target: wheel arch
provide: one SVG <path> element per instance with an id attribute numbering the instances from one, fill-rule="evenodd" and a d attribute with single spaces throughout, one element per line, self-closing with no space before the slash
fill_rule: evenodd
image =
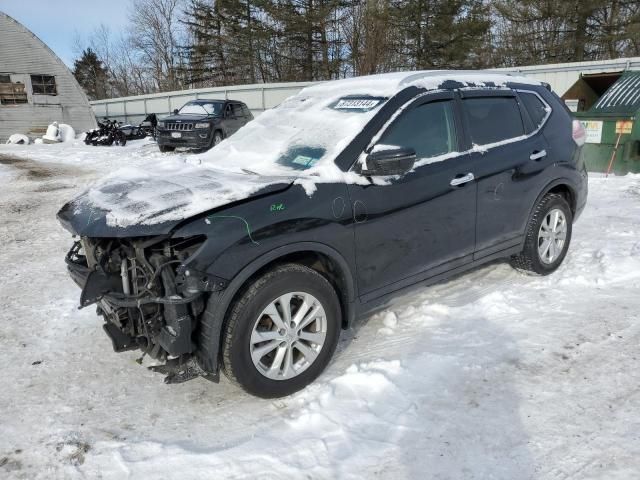
<path id="1" fill-rule="evenodd" d="M 248 264 L 239 271 L 223 291 L 212 293 L 209 299 L 204 313 L 200 321 L 207 323 L 199 328 L 205 331 L 206 345 L 200 345 L 201 353 L 206 353 L 206 357 L 200 357 L 202 367 L 206 370 L 212 372 L 217 372 L 220 359 L 220 354 L 222 327 L 229 309 L 251 280 L 274 266 L 284 263 L 299 263 L 314 269 L 323 275 L 333 286 L 339 299 L 342 316 L 342 329 L 348 328 L 355 316 L 355 302 L 356 294 L 354 277 L 347 261 L 338 251 L 327 245 L 314 242 L 300 242 L 274 248 Z"/>
<path id="2" fill-rule="evenodd" d="M 340 300 L 343 316 L 343 327 L 348 327 L 353 313 L 352 305 L 356 295 L 354 278 L 348 263 L 338 251 L 325 244 L 313 242 L 299 242 L 282 246 L 271 250 L 246 266 L 236 275 L 227 288 L 230 292 L 226 296 L 230 297 L 229 302 L 226 306 L 225 311 L 245 285 L 252 279 L 278 264 L 287 263 L 299 263 L 316 270 L 328 279 L 333 286 Z"/>
<path id="3" fill-rule="evenodd" d="M 563 196 L 569 205 L 572 213 L 575 217 L 577 206 L 577 195 L 576 190 L 572 185 L 570 180 L 566 178 L 558 178 L 547 184 L 542 190 L 531 207 L 530 210 L 529 219 L 538 204 L 548 193 L 556 193 Z"/>

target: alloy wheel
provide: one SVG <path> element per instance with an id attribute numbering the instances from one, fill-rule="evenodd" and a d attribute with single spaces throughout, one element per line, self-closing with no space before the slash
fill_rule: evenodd
<path id="1" fill-rule="evenodd" d="M 261 374 L 272 380 L 287 380 L 299 375 L 312 365 L 321 351 L 325 342 L 327 331 L 327 318 L 324 308 L 317 298 L 307 292 L 292 292 L 279 296 L 267 306 L 256 320 L 250 337 L 250 351 L 253 364 Z"/>
<path id="2" fill-rule="evenodd" d="M 558 208 L 554 208 L 547 213 L 542 222 L 538 236 L 538 254 L 541 261 L 547 265 L 552 263 L 557 260 L 562 253 L 565 244 L 567 233 L 567 223 L 565 215 L 562 210 Z"/>

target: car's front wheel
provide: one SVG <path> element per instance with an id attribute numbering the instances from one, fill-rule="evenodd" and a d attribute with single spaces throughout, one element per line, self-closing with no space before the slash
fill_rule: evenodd
<path id="1" fill-rule="evenodd" d="M 341 323 L 340 304 L 335 291 L 327 279 L 315 270 L 299 264 L 285 264 L 269 271 L 252 282 L 241 294 L 230 310 L 223 330 L 222 361 L 224 370 L 229 379 L 251 394 L 265 398 L 282 397 L 298 391 L 313 381 L 326 367 L 336 347 Z"/>
<path id="2" fill-rule="evenodd" d="M 223 138 L 224 139 L 221 131 L 217 130 L 214 133 L 212 142 L 212 146 L 215 146 L 222 142 Z"/>
<path id="3" fill-rule="evenodd" d="M 175 147 L 171 146 L 163 145 L 159 145 L 159 148 L 160 152 L 164 153 L 169 152 L 173 152 L 175 149 Z"/>
<path id="4" fill-rule="evenodd" d="M 511 259 L 511 264 L 517 269 L 540 275 L 546 275 L 551 273 L 559 267 L 567 253 L 571 238 L 573 217 L 571 209 L 565 198 L 561 194 L 550 193 L 543 197 L 536 206 L 528 224 L 523 251 Z"/>

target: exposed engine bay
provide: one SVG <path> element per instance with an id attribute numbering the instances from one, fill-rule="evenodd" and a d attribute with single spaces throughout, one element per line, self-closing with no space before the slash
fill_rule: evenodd
<path id="1" fill-rule="evenodd" d="M 190 270 L 185 266 L 185 261 L 200 248 L 206 239 L 203 235 L 189 238 L 169 238 L 163 236 L 130 239 L 107 238 L 103 239 L 83 237 L 73 245 L 66 258 L 72 278 L 81 287 L 80 308 L 97 303 L 97 313 L 105 319 L 104 329 L 112 341 L 114 350 L 118 352 L 139 349 L 151 357 L 166 364 L 150 368 L 168 375 L 165 381 L 172 383 L 184 381 L 199 375 L 217 378 L 217 372 L 202 372 L 192 355 L 196 348 L 192 336 L 206 305 L 206 293 L 221 288 L 221 283 L 203 273 Z"/>

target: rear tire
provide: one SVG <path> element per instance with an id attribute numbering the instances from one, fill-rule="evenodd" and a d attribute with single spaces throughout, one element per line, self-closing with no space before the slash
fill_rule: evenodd
<path id="1" fill-rule="evenodd" d="M 533 274 L 542 275 L 548 275 L 558 268 L 566 256 L 571 241 L 573 216 L 569 205 L 563 195 L 550 193 L 544 196 L 536 206 L 530 219 L 527 227 L 523 251 L 519 254 L 512 257 L 510 263 L 516 269 Z"/>
<path id="2" fill-rule="evenodd" d="M 316 271 L 300 264 L 284 264 L 267 272 L 249 284 L 230 308 L 223 330 L 222 353 L 222 366 L 227 377 L 249 393 L 264 398 L 273 398 L 286 396 L 302 389 L 318 377 L 329 362 L 337 344 L 341 322 L 340 304 L 336 293 L 329 281 Z"/>

